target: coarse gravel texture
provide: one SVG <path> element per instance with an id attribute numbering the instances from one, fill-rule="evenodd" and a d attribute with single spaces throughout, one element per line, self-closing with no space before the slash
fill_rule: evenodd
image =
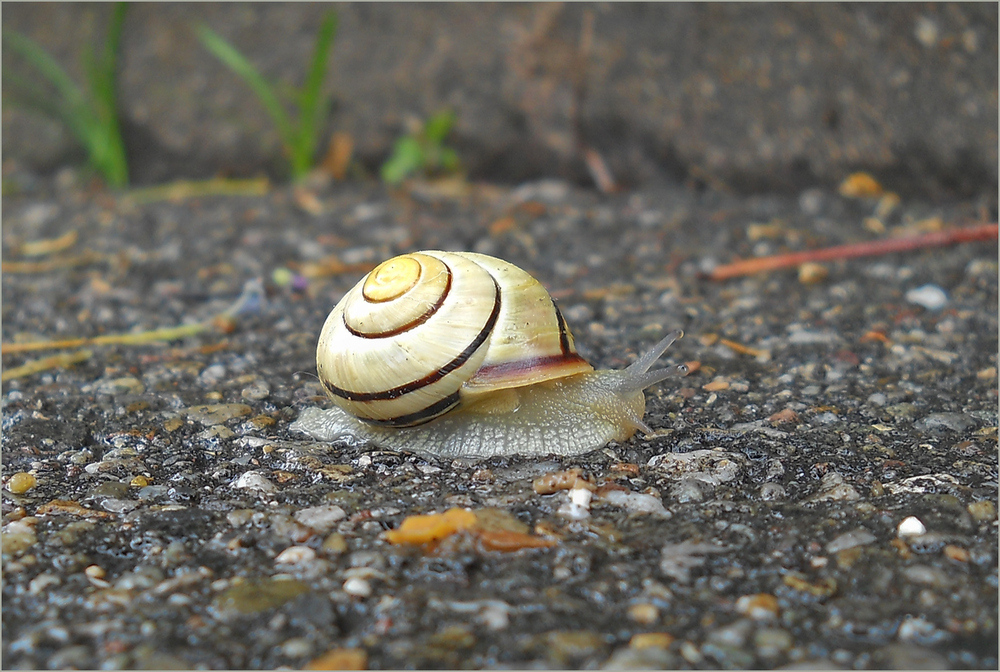
<path id="1" fill-rule="evenodd" d="M 926 202 L 910 196 L 875 222 L 878 200 L 851 199 L 825 189 L 743 197 L 660 182 L 630 193 L 602 195 L 552 180 L 511 187 L 483 184 L 415 184 L 397 193 L 364 181 L 272 189 L 265 195 L 138 203 L 96 188 L 69 169 L 50 179 L 12 170 L 5 174 L 3 205 L 3 343 L 160 329 L 207 319 L 231 306 L 250 280 L 262 282 L 229 329 L 148 345 L 90 345 L 91 356 L 74 365 L 16 378 L 3 383 L 3 667 L 8 668 L 301 668 L 312 661 L 378 668 L 772 668 L 795 665 L 821 669 L 997 668 L 997 245 L 994 241 L 833 263 L 802 281 L 793 269 L 718 283 L 702 273 L 730 259 L 853 242 L 997 218 L 993 199 Z M 372 264 L 399 252 L 433 248 L 475 250 L 504 258 L 535 274 L 556 297 L 584 356 L 599 367 L 621 368 L 670 329 L 686 331 L 664 361 L 700 363 L 696 371 L 647 392 L 647 423 L 656 431 L 579 457 L 437 461 L 363 446 L 320 445 L 288 429 L 303 408 L 326 403 L 314 374 L 314 343 L 327 312 Z M 552 547 L 490 551 L 475 534 L 457 533 L 433 547 L 389 544 L 383 533 L 408 516 L 465 507 L 505 528 L 552 541 Z M 597 489 L 590 495 L 535 492 L 536 478 L 574 468 Z M 79 237 L 65 250 L 30 258 L 31 243 L 73 232 Z M 4 371 L 53 352 L 4 355 Z M 34 272 L 10 272 L 9 261 L 55 262 Z"/>

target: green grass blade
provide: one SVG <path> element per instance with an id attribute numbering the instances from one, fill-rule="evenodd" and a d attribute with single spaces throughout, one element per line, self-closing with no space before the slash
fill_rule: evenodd
<path id="1" fill-rule="evenodd" d="M 203 45 L 247 83 L 257 96 L 273 120 L 284 144 L 289 151 L 293 149 L 295 141 L 295 135 L 288 116 L 270 85 L 250 62 L 232 46 L 220 36 L 202 23 L 195 28 Z"/>
<path id="2" fill-rule="evenodd" d="M 84 104 L 84 95 L 59 64 L 33 40 L 28 37 L 12 31 L 3 31 L 3 42 L 26 59 L 30 63 L 47 79 L 53 84 L 64 100 L 67 107 L 77 107 Z"/>
<path id="3" fill-rule="evenodd" d="M 381 167 L 381 176 L 384 181 L 392 185 L 397 184 L 422 168 L 425 164 L 426 157 L 419 141 L 412 136 L 404 136 L 396 141 L 392 155 Z"/>
<path id="4" fill-rule="evenodd" d="M 296 146 L 293 155 L 293 177 L 297 178 L 302 177 L 311 168 L 316 150 L 320 127 L 324 120 L 328 109 L 327 101 L 321 90 L 325 79 L 328 56 L 333 43 L 338 23 L 336 12 L 331 11 L 326 14 L 317 36 L 311 65 L 299 99 L 299 120 Z"/>
<path id="5" fill-rule="evenodd" d="M 439 112 L 432 116 L 426 123 L 424 129 L 424 136 L 431 145 L 441 145 L 444 141 L 453 126 L 456 119 L 455 113 L 451 110 L 446 109 Z"/>

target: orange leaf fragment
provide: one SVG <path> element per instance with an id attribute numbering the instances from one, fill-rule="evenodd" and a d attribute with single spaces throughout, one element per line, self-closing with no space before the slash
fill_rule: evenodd
<path id="1" fill-rule="evenodd" d="M 857 172 L 848 176 L 839 186 L 839 193 L 843 196 L 850 198 L 868 198 L 881 196 L 884 192 L 882 185 L 873 177 L 869 174 L 864 172 Z"/>
<path id="2" fill-rule="evenodd" d="M 391 530 L 385 533 L 386 539 L 393 544 L 407 543 L 412 544 L 422 544 L 437 540 L 442 539 L 458 532 L 472 528 L 476 523 L 476 515 L 470 511 L 458 508 L 452 508 L 443 513 L 408 516 L 396 530 Z"/>
<path id="3" fill-rule="evenodd" d="M 503 552 L 511 552 L 527 548 L 548 548 L 556 545 L 557 541 L 532 535 L 506 530 L 498 530 L 494 531 L 479 531 L 478 534 L 485 549 Z"/>
<path id="4" fill-rule="evenodd" d="M 113 517 L 111 513 L 89 509 L 76 502 L 77 501 L 56 499 L 39 506 L 36 510 L 36 515 L 58 514 L 62 513 L 87 517 L 109 518 Z"/>

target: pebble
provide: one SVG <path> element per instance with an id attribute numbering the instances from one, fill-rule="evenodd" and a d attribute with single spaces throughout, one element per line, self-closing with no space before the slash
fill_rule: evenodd
<path id="1" fill-rule="evenodd" d="M 645 625 L 649 625 L 657 621 L 660 615 L 659 610 L 654 604 L 644 602 L 631 605 L 628 609 L 627 614 L 630 619 L 638 623 Z"/>
<path id="2" fill-rule="evenodd" d="M 292 546 L 283 550 L 275 559 L 275 563 L 280 564 L 300 564 L 310 562 L 316 559 L 316 553 L 312 548 L 305 546 Z"/>
<path id="3" fill-rule="evenodd" d="M 241 391 L 241 397 L 249 400 L 258 401 L 266 399 L 270 394 L 270 386 L 264 381 L 255 381 Z"/>
<path id="4" fill-rule="evenodd" d="M 936 285 L 929 284 L 907 291 L 905 295 L 906 300 L 910 302 L 924 307 L 930 310 L 939 310 L 948 304 L 948 297 L 944 290 Z"/>
<path id="5" fill-rule="evenodd" d="M 364 579 L 356 577 L 351 577 L 344 582 L 343 587 L 344 592 L 350 595 L 361 597 L 369 597 L 372 593 L 372 588 L 370 582 Z"/>
<path id="6" fill-rule="evenodd" d="M 945 670 L 953 667 L 944 656 L 930 649 L 907 642 L 890 644 L 875 651 L 872 656 L 872 669 L 903 670 Z"/>
<path id="7" fill-rule="evenodd" d="M 665 648 L 651 646 L 639 648 L 628 646 L 616 649 L 600 669 L 607 670 L 642 670 L 665 669 L 677 669 L 678 665 L 676 656 Z"/>
<path id="8" fill-rule="evenodd" d="M 129 376 L 99 381 L 95 390 L 99 393 L 114 396 L 129 394 L 139 395 L 145 392 L 145 386 L 139 379 Z"/>
<path id="9" fill-rule="evenodd" d="M 876 540 L 875 535 L 864 529 L 859 529 L 841 535 L 827 543 L 825 548 L 828 553 L 834 554 L 840 551 L 870 544 Z"/>
<path id="10" fill-rule="evenodd" d="M 188 419 L 208 426 L 220 424 L 232 419 L 249 415 L 252 411 L 251 407 L 245 404 L 232 403 L 228 404 L 212 404 L 192 406 L 182 411 Z"/>
<path id="11" fill-rule="evenodd" d="M 293 517 L 296 521 L 321 533 L 326 533 L 332 530 L 337 522 L 348 516 L 342 507 L 334 505 L 324 505 L 320 506 L 307 508 L 296 512 Z"/>
<path id="12" fill-rule="evenodd" d="M 599 495 L 601 500 L 622 508 L 631 513 L 643 513 L 665 518 L 672 516 L 664 507 L 661 500 L 653 495 L 620 490 L 609 490 Z"/>
<path id="13" fill-rule="evenodd" d="M 255 614 L 275 608 L 311 590 L 310 585 L 302 581 L 287 579 L 268 579 L 239 582 L 228 588 L 213 599 L 212 608 L 221 618 L 226 619 L 241 615 Z"/>
<path id="14" fill-rule="evenodd" d="M 753 640 L 754 646 L 759 656 L 769 658 L 776 657 L 792 648 L 794 641 L 791 634 L 784 629 L 776 628 L 761 628 L 755 632 Z"/>
<path id="15" fill-rule="evenodd" d="M 0 538 L 0 544 L 4 555 L 8 555 L 15 556 L 19 555 L 32 546 L 37 542 L 37 538 L 33 529 L 31 526 L 22 521 L 13 521 L 4 526 Z"/>
<path id="16" fill-rule="evenodd" d="M 785 499 L 787 493 L 784 487 L 780 484 L 772 482 L 764 483 L 760 488 L 759 495 L 763 501 L 779 501 Z"/>
<path id="17" fill-rule="evenodd" d="M 777 599 L 774 595 L 764 593 L 742 596 L 736 601 L 735 608 L 737 612 L 757 621 L 764 621 L 776 619 L 779 612 L 779 607 Z"/>
<path id="18" fill-rule="evenodd" d="M 240 475 L 233 484 L 234 488 L 257 490 L 266 493 L 272 493 L 276 491 L 276 487 L 266 478 L 258 472 L 249 471 Z"/>
<path id="19" fill-rule="evenodd" d="M 568 667 L 573 663 L 597 653 L 605 647 L 604 637 L 599 633 L 583 630 L 558 630 L 545 633 L 542 637 L 549 658 L 561 666 Z"/>
<path id="20" fill-rule="evenodd" d="M 901 537 L 922 535 L 926 532 L 926 528 L 920 519 L 913 516 L 909 516 L 899 523 L 897 530 L 897 535 Z"/>
<path id="21" fill-rule="evenodd" d="M 37 478 L 32 474 L 24 472 L 18 472 L 11 476 L 6 485 L 7 490 L 15 494 L 23 494 L 35 487 L 37 484 Z"/>
<path id="22" fill-rule="evenodd" d="M 997 519 L 997 510 L 995 505 L 991 501 L 985 500 L 974 502 L 969 504 L 967 508 L 968 512 L 977 523 L 988 523 Z"/>
<path id="23" fill-rule="evenodd" d="M 862 498 L 854 487 L 844 481 L 843 476 L 836 472 L 829 472 L 822 477 L 819 492 L 808 498 L 807 501 L 812 502 L 835 501 L 856 501 Z"/>
<path id="24" fill-rule="evenodd" d="M 965 413 L 951 412 L 941 412 L 937 413 L 932 413 L 919 420 L 914 424 L 915 428 L 921 431 L 928 431 L 943 430 L 960 433 L 976 427 L 979 423 L 973 418 Z"/>

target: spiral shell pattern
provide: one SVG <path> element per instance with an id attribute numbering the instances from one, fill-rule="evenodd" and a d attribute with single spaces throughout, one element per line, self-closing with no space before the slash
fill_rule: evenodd
<path id="1" fill-rule="evenodd" d="M 403 427 L 420 424 L 489 392 L 528 385 L 593 370 L 576 352 L 572 335 L 550 296 L 535 278 L 507 262 L 477 253 L 427 251 L 398 256 L 379 265 L 344 296 L 327 318 L 317 347 L 317 368 L 321 383 L 336 403 L 352 415 L 372 424 Z"/>

